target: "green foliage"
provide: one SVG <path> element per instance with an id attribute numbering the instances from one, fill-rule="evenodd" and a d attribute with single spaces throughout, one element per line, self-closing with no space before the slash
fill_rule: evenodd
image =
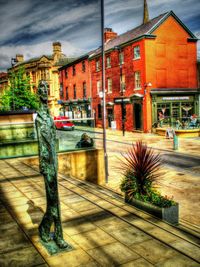
<path id="1" fill-rule="evenodd" d="M 173 200 L 163 196 L 153 188 L 153 185 L 159 176 L 158 173 L 159 168 L 161 165 L 161 158 L 159 154 L 155 154 L 152 148 L 148 148 L 146 144 L 142 143 L 142 141 L 137 141 L 135 147 L 133 144 L 125 156 L 123 154 L 124 160 L 121 164 L 120 170 L 122 171 L 123 175 L 123 179 L 120 186 L 121 191 L 126 193 L 126 194 L 129 199 L 134 198 L 145 202 L 149 202 L 157 206 L 164 207 L 168 207 L 174 204 Z"/>
<path id="2" fill-rule="evenodd" d="M 10 110 L 18 110 L 29 109 L 33 109 L 37 110 L 39 105 L 39 102 L 37 97 L 31 90 L 30 78 L 25 75 L 25 71 L 23 67 L 20 67 L 18 71 L 16 72 L 11 72 L 9 79 L 9 83 L 10 85 L 8 90 L 5 90 L 3 97 L 2 95 L 1 106 L 1 110 L 7 111 Z"/>

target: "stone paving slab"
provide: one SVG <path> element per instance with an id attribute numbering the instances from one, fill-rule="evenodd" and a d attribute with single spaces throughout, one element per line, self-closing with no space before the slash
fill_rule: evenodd
<path id="1" fill-rule="evenodd" d="M 176 267 L 185 264 L 185 266 L 200 266 L 198 262 L 200 253 L 200 248 L 196 245 L 170 232 L 173 228 L 168 226 L 168 231 L 155 222 L 147 221 L 150 217 L 139 212 L 142 217 L 135 213 L 135 209 L 125 204 L 108 193 L 107 195 L 103 190 L 99 191 L 97 186 L 84 185 L 76 180 L 59 178 L 59 187 L 62 193 L 61 198 L 61 206 L 64 236 L 65 240 L 71 244 L 74 248 L 71 252 L 62 252 L 51 257 L 42 245 L 39 239 L 37 229 L 45 209 L 45 197 L 41 187 L 37 184 L 43 185 L 43 178 L 37 172 L 33 170 L 35 178 L 30 178 L 32 168 L 22 163 L 24 162 L 13 158 L 12 160 L 0 160 L 0 231 L 3 232 L 0 243 L 0 266 L 18 267 L 41 266 L 57 266 L 61 267 L 72 266 L 82 266 L 86 267 L 101 266 L 165 266 Z M 12 196 L 16 194 L 16 199 Z"/>

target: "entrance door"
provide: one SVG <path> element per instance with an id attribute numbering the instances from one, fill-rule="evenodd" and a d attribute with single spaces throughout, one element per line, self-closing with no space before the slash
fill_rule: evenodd
<path id="1" fill-rule="evenodd" d="M 133 108 L 134 112 L 134 121 L 135 129 L 138 130 L 142 130 L 142 119 L 141 121 L 142 113 L 142 105 L 139 103 L 134 103 L 134 110 Z"/>

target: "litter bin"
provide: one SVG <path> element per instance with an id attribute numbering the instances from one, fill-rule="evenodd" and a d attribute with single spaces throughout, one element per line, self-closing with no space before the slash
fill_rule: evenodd
<path id="1" fill-rule="evenodd" d="M 178 138 L 176 135 L 174 135 L 173 140 L 173 150 L 178 150 L 179 145 Z"/>

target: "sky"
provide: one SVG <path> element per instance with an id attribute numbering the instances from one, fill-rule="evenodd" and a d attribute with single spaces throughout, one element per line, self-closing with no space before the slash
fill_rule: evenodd
<path id="1" fill-rule="evenodd" d="M 96 48 L 101 45 L 101 23 L 100 0 L 6 0 L 0 0 L 0 72 L 5 70 L 11 66 L 11 59 L 17 54 L 23 54 L 25 60 L 45 54 L 48 55 L 52 54 L 52 42 L 59 41 L 62 45 L 62 52 L 68 56 L 77 56 Z M 105 6 L 105 27 L 110 27 L 119 34 L 123 33 L 141 24 L 143 17 L 143 0 L 104 0 Z M 191 31 L 200 39 L 200 0 L 147 0 L 150 19 L 168 11 L 172 10 Z M 200 46 L 198 41 L 198 51 L 200 51 Z"/>

